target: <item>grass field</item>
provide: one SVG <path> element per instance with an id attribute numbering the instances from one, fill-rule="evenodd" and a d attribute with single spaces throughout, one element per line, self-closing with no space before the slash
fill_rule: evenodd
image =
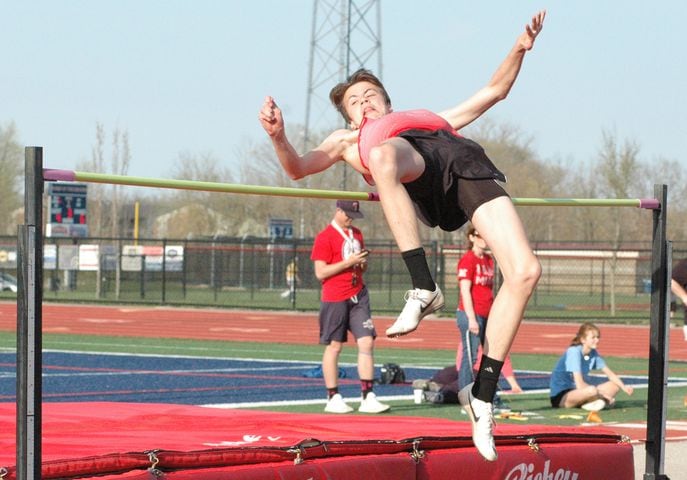
<path id="1" fill-rule="evenodd" d="M 162 355 L 176 355 L 252 359 L 293 360 L 318 362 L 321 358 L 322 347 L 317 345 L 289 345 L 274 343 L 240 342 L 159 339 L 122 337 L 46 334 L 43 338 L 43 349 L 73 351 L 139 353 Z M 547 392 L 504 396 L 513 411 L 526 412 L 526 422 L 553 425 L 578 425 L 586 420 L 586 412 L 578 409 L 551 409 Z M 405 366 L 424 366 L 441 368 L 454 362 L 454 352 L 446 350 L 380 349 L 375 350 L 376 365 L 392 362 Z M 646 420 L 646 408 L 647 388 L 637 388 L 631 397 L 620 392 L 615 408 L 601 412 L 604 422 L 640 422 Z M 398 400 L 389 402 L 393 407 L 389 415 L 420 416 L 463 420 L 456 405 L 413 404 L 411 400 Z M 515 370 L 540 371 L 550 371 L 557 359 L 554 355 L 513 354 L 512 358 Z M 670 387 L 668 395 L 668 420 L 687 420 L 687 407 L 684 402 L 687 391 L 687 386 Z M 647 375 L 646 359 L 604 357 L 615 372 L 622 375 Z M 321 413 L 322 405 L 289 405 L 265 408 L 274 411 Z M 687 362 L 669 362 L 669 377 L 687 380 Z M 13 351 L 17 345 L 14 332 L 0 332 L 0 350 Z M 344 348 L 341 358 L 341 363 L 356 363 L 356 353 L 354 347 Z M 524 420 L 502 419 L 498 422 L 520 423 Z"/>

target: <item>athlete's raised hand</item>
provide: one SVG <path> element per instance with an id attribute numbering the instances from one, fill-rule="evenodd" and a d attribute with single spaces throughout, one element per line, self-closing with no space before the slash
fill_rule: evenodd
<path id="1" fill-rule="evenodd" d="M 274 137 L 280 134 L 284 131 L 284 122 L 280 108 L 276 104 L 272 96 L 267 96 L 264 101 L 261 109 L 259 113 L 259 120 L 267 133 L 270 137 Z"/>

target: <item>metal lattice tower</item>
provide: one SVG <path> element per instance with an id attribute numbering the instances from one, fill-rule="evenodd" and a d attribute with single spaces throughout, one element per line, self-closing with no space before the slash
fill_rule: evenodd
<path id="1" fill-rule="evenodd" d="M 381 0 L 313 0 L 313 16 L 309 65 L 303 150 L 309 146 L 311 132 L 343 126 L 343 120 L 330 103 L 328 97 L 330 89 L 337 83 L 341 82 L 351 73 L 361 67 L 369 68 L 382 79 L 381 18 Z"/>

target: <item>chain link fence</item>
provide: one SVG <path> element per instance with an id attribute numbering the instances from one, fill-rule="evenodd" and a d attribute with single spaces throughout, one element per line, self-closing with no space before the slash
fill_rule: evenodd
<path id="1" fill-rule="evenodd" d="M 311 260 L 312 239 L 284 240 L 247 237 L 200 240 L 148 239 L 135 241 L 122 238 L 45 238 L 44 243 L 44 300 L 49 301 L 78 302 L 139 303 L 180 306 L 313 311 L 319 310 L 319 282 L 315 277 Z M 548 320 L 594 320 L 648 323 L 651 282 L 650 261 L 650 245 L 633 245 L 614 249 L 603 243 L 589 244 L 565 243 L 533 243 L 544 272 L 526 312 L 526 318 Z M 365 245 L 371 252 L 365 280 L 371 295 L 373 310 L 376 314 L 395 314 L 402 308 L 404 291 L 410 287 L 407 270 L 393 241 L 373 241 Z M 448 303 L 442 315 L 451 316 L 458 299 L 456 265 L 466 247 L 457 245 L 440 245 L 435 242 L 425 245 L 430 266 L 445 294 Z M 16 274 L 16 238 L 0 237 L 0 274 Z M 296 281 L 289 286 L 287 272 L 290 262 L 295 262 Z M 16 293 L 6 288 L 0 295 L 9 299 Z M 687 252 L 674 250 L 674 258 L 684 258 Z"/>

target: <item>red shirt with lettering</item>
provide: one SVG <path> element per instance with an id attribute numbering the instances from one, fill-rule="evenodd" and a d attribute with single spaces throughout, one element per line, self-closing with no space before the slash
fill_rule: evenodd
<path id="1" fill-rule="evenodd" d="M 471 292 L 474 310 L 477 315 L 487 318 L 493 302 L 494 263 L 492 257 L 485 253 L 480 259 L 472 250 L 468 250 L 458 262 L 457 271 L 457 276 L 459 284 L 461 280 L 470 280 L 472 284 Z M 459 301 L 458 310 L 464 310 L 462 297 L 459 293 Z"/>

